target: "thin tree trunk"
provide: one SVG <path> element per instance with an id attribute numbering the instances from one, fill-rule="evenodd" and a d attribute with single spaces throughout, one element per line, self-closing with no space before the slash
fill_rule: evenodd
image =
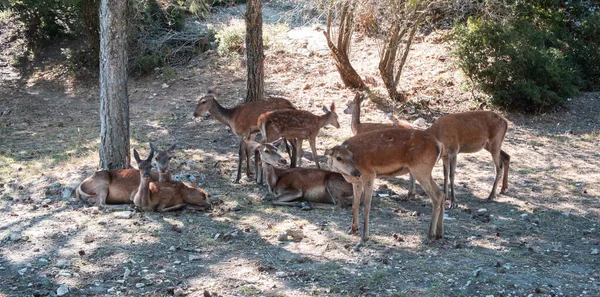
<path id="1" fill-rule="evenodd" d="M 246 37 L 247 69 L 247 93 L 245 101 L 250 102 L 262 100 L 264 96 L 264 54 L 262 34 L 262 26 L 263 22 L 262 15 L 262 5 L 260 0 L 248 0 L 245 17 L 246 25 Z"/>
<path id="2" fill-rule="evenodd" d="M 360 76 L 352 66 L 348 56 L 352 34 L 354 18 L 354 2 L 346 2 L 341 9 L 340 15 L 340 26 L 338 35 L 337 46 L 332 42 L 331 29 L 331 21 L 333 12 L 333 8 L 330 9 L 327 21 L 327 28 L 324 34 L 336 67 L 345 86 L 351 88 L 357 88 L 361 90 L 367 90 L 368 88 Z"/>
<path id="3" fill-rule="evenodd" d="M 100 10 L 100 116 L 101 124 L 99 153 L 100 157 L 100 168 L 111 169 L 130 168 L 129 114 L 129 107 L 127 89 L 127 38 L 126 34 L 127 20 L 127 0 L 101 0 Z"/>

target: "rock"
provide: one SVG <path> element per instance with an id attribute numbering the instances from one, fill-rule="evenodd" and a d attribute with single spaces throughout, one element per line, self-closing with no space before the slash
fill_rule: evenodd
<path id="1" fill-rule="evenodd" d="M 69 288 L 68 287 L 66 284 L 62 284 L 57 288 L 56 293 L 57 296 L 63 296 L 69 292 Z"/>
<path id="2" fill-rule="evenodd" d="M 287 234 L 283 233 L 281 235 L 280 233 L 277 237 L 277 240 L 280 241 L 286 241 L 287 239 Z"/>
<path id="3" fill-rule="evenodd" d="M 118 219 L 127 219 L 131 218 L 132 214 L 132 212 L 130 211 L 116 211 L 118 212 L 113 212 L 113 216 Z"/>
<path id="4" fill-rule="evenodd" d="M 487 211 L 487 209 L 485 208 L 480 208 L 482 209 L 478 209 L 477 212 L 480 213 L 486 213 Z"/>
<path id="5" fill-rule="evenodd" d="M 296 229 L 289 229 L 287 230 L 286 231 L 286 235 L 290 237 L 292 237 L 292 239 L 296 241 L 300 241 L 305 237 L 302 230 Z"/>
<path id="6" fill-rule="evenodd" d="M 145 287 L 145 284 L 143 283 L 136 283 L 135 286 L 137 288 L 141 288 Z"/>
<path id="7" fill-rule="evenodd" d="M 161 87 L 164 89 L 169 88 L 169 85 L 165 83 L 163 83 Z"/>
<path id="8" fill-rule="evenodd" d="M 415 127 L 420 128 L 424 128 L 426 127 L 426 123 L 425 119 L 421 118 L 419 118 L 414 121 L 413 121 L 412 125 Z"/>
<path id="9" fill-rule="evenodd" d="M 73 190 L 69 188 L 65 188 L 63 189 L 61 194 L 63 199 L 67 199 L 71 197 L 73 192 Z"/>
<path id="10" fill-rule="evenodd" d="M 279 271 L 275 273 L 275 276 L 281 278 L 286 276 L 286 273 L 282 271 Z"/>
<path id="11" fill-rule="evenodd" d="M 14 232 L 9 235 L 9 239 L 14 242 L 18 241 L 22 239 L 22 237 L 20 233 L 16 233 Z"/>
<path id="12" fill-rule="evenodd" d="M 124 272 L 123 277 L 124 279 L 128 277 L 131 273 L 131 270 L 130 269 L 126 267 Z"/>
<path id="13" fill-rule="evenodd" d="M 200 260 L 201 258 L 201 256 L 197 255 L 189 255 L 188 258 L 189 262 L 190 261 Z"/>
<path id="14" fill-rule="evenodd" d="M 444 214 L 443 219 L 449 221 L 456 220 L 456 218 L 453 218 L 447 215 L 449 214 L 445 213 Z"/>
<path id="15" fill-rule="evenodd" d="M 41 206 L 47 206 L 52 203 L 52 200 L 50 199 L 44 199 L 43 201 L 42 199 Z"/>
<path id="16" fill-rule="evenodd" d="M 170 246 L 168 250 L 172 252 L 177 250 L 176 249 L 174 246 Z"/>
<path id="17" fill-rule="evenodd" d="M 176 288 L 173 292 L 174 295 L 177 296 L 185 296 L 185 292 L 184 290 L 180 288 Z"/>
<path id="18" fill-rule="evenodd" d="M 27 268 L 21 268 L 23 269 L 19 269 L 18 272 L 19 275 L 23 275 L 27 272 Z"/>
<path id="19" fill-rule="evenodd" d="M 591 254 L 592 255 L 598 255 L 599 254 L 599 250 L 597 249 L 592 249 Z"/>
<path id="20" fill-rule="evenodd" d="M 92 242 L 94 242 L 95 239 L 93 235 L 88 235 L 84 236 L 84 240 L 83 238 L 84 243 L 88 244 Z"/>
<path id="21" fill-rule="evenodd" d="M 472 276 L 474 277 L 478 277 L 483 269 L 482 268 L 478 268 L 472 272 Z"/>
<path id="22" fill-rule="evenodd" d="M 38 258 L 38 263 L 41 265 L 46 265 L 50 262 L 48 260 L 44 258 L 40 258 L 39 260 Z"/>

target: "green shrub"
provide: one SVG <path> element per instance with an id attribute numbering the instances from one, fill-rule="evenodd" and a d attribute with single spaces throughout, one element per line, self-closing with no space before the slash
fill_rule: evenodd
<path id="1" fill-rule="evenodd" d="M 218 46 L 217 51 L 220 56 L 238 56 L 243 54 L 245 46 L 245 26 L 243 22 L 234 22 L 229 25 L 220 29 L 215 36 Z M 289 26 L 286 24 L 265 24 L 263 27 L 263 43 L 265 50 L 271 49 L 276 50 L 281 49 L 285 46 L 283 42 L 285 35 L 289 30 Z"/>

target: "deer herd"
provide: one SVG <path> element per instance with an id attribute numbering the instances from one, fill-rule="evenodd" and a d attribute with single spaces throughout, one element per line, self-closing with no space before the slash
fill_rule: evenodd
<path id="1" fill-rule="evenodd" d="M 410 174 L 408 197 L 416 195 L 415 179 L 431 199 L 433 208 L 428 236 L 429 241 L 443 238 L 443 225 L 446 197 L 452 209 L 457 207 L 454 188 L 457 153 L 475 153 L 485 148 L 492 156 L 496 174 L 488 200 L 495 199 L 497 186 L 503 173 L 500 194 L 506 191 L 510 157 L 501 147 L 509 124 L 505 118 L 491 111 L 475 111 L 444 115 L 424 131 L 402 120 L 389 123 L 360 123 L 360 106 L 365 97 L 365 93 L 357 93 L 343 112 L 352 116 L 350 125 L 354 135 L 339 145 L 325 150 L 329 170 L 321 169 L 316 146 L 316 139 L 321 129 L 328 125 L 340 128 L 334 102 L 329 108 L 324 107 L 321 115 L 298 109 L 286 98 L 272 97 L 259 102 L 244 103 L 231 108 L 221 106 L 211 91 L 202 96 L 193 114 L 197 118 L 208 114 L 229 127 L 239 138 L 237 174 L 234 182 L 239 184 L 243 160 L 245 159 L 247 176 L 252 176 L 250 161 L 253 155 L 256 183 L 266 183 L 273 205 L 294 206 L 304 209 L 319 208 L 331 209 L 337 206 L 352 206 L 353 219 L 349 233 L 355 233 L 359 228 L 359 207 L 363 204 L 363 227 L 360 245 L 369 238 L 369 220 L 374 182 L 376 178 Z M 144 160 L 134 148 L 134 156 L 139 169 L 99 170 L 80 184 L 76 192 L 77 197 L 88 204 L 113 209 L 125 209 L 132 203 L 141 210 L 161 212 L 189 208 L 204 210 L 210 207 L 209 195 L 197 185 L 171 180 L 170 162 L 174 156 L 175 144 L 163 152 L 150 143 L 150 154 Z M 308 140 L 316 168 L 300 168 L 303 155 L 302 142 Z M 443 165 L 444 182 L 442 191 L 432 178 L 432 170 L 441 157 Z M 286 146 L 290 166 L 274 144 L 277 140 Z M 157 172 L 152 171 L 154 158 Z M 260 133 L 260 142 L 255 138 Z"/>

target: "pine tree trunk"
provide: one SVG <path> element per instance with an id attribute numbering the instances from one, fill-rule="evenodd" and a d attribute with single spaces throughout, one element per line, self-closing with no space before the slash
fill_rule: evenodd
<path id="1" fill-rule="evenodd" d="M 100 9 L 100 116 L 101 125 L 99 154 L 100 158 L 100 168 L 111 169 L 130 168 L 129 115 L 129 107 L 127 89 L 127 38 L 126 34 L 127 20 L 127 0 L 101 0 Z"/>
<path id="2" fill-rule="evenodd" d="M 262 16 L 262 5 L 260 0 L 247 0 L 247 8 L 245 17 L 246 21 L 246 37 L 247 69 L 247 89 L 246 102 L 250 102 L 262 100 L 264 96 L 264 55 L 262 33 L 262 25 L 263 21 Z"/>

